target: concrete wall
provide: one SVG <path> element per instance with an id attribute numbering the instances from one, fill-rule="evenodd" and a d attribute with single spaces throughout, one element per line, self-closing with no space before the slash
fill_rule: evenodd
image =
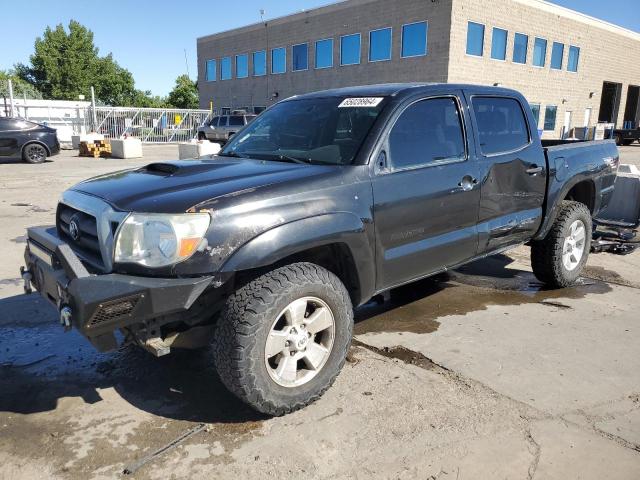
<path id="1" fill-rule="evenodd" d="M 216 107 L 241 107 L 247 105 L 269 105 L 273 102 L 272 93 L 278 92 L 278 100 L 301 93 L 345 86 L 392 82 L 443 82 L 447 80 L 448 48 L 451 17 L 451 0 L 352 0 L 269 21 L 266 26 L 262 23 L 198 39 L 198 70 L 201 108 L 208 108 L 211 100 Z M 220 81 L 220 58 L 232 55 L 235 64 L 235 54 L 249 53 L 249 74 L 253 71 L 251 53 L 255 51 L 287 46 L 287 74 L 239 79 Z M 403 24 L 428 20 L 428 56 L 401 59 L 401 33 Z M 389 26 L 393 27 L 392 61 L 368 63 L 369 34 L 371 30 Z M 361 65 L 339 66 L 340 36 L 360 32 L 362 36 Z M 334 38 L 334 68 L 314 70 L 315 40 Z M 309 43 L 309 71 L 292 72 L 291 45 Z M 206 61 L 211 58 L 218 59 L 218 81 L 205 82 Z M 270 53 L 268 53 L 268 71 L 270 71 Z"/>
<path id="2" fill-rule="evenodd" d="M 558 105 L 556 132 L 545 132 L 546 137 L 558 137 L 562 128 L 566 111 L 572 111 L 572 126 L 584 126 L 585 108 L 592 108 L 590 125 L 594 125 L 598 119 L 603 81 L 611 81 L 623 84 L 617 125 L 622 126 L 628 86 L 640 84 L 640 35 L 595 20 L 575 12 L 535 0 L 493 0 L 489 3 L 484 0 L 453 0 L 450 61 L 448 81 L 453 82 L 465 82 L 492 85 L 499 82 L 502 86 L 519 89 L 530 102 L 541 104 L 540 129 L 544 120 L 544 109 L 546 105 Z M 485 41 L 483 58 L 466 55 L 467 21 L 485 24 Z M 508 30 L 507 61 L 491 60 L 491 31 L 494 26 Z M 514 32 L 529 34 L 528 56 L 526 65 L 512 63 Z M 547 56 L 544 68 L 533 67 L 533 44 L 535 36 L 547 39 Z M 563 70 L 559 71 L 550 69 L 552 44 L 555 40 L 565 44 Z M 570 44 L 580 47 L 580 59 L 577 73 L 567 72 L 568 50 Z"/>

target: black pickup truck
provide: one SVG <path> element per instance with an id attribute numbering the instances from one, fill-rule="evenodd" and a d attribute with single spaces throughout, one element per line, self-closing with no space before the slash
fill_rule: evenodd
<path id="1" fill-rule="evenodd" d="M 294 97 L 274 105 L 238 133 L 218 155 L 209 160 L 165 162 L 86 180 L 65 192 L 57 209 L 55 226 L 29 228 L 23 275 L 26 290 L 36 289 L 57 307 L 63 327 L 79 329 L 99 350 L 113 349 L 121 342 L 137 344 L 160 356 L 172 349 L 211 343 L 221 381 L 238 397 L 259 411 L 278 416 L 302 407 L 317 399 L 333 382 L 344 363 L 352 333 L 354 309 L 385 291 L 527 242 L 531 245 L 533 271 L 538 279 L 554 287 L 568 286 L 578 278 L 590 252 L 592 218 L 608 203 L 616 177 L 619 156 L 614 141 L 543 144 L 537 134 L 534 118 L 523 95 L 509 89 L 449 84 L 393 84 L 332 90 Z"/>

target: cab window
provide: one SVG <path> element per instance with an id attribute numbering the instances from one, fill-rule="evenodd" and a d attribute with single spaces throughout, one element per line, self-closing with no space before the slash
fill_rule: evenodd
<path id="1" fill-rule="evenodd" d="M 530 140 L 528 128 L 524 113 L 519 101 L 513 98 L 499 97 L 474 97 L 472 101 L 477 127 L 480 146 L 482 154 L 489 155 L 511 152 L 522 148 L 528 144 Z"/>
<path id="2" fill-rule="evenodd" d="M 456 100 L 448 97 L 422 100 L 408 107 L 400 116 L 393 127 L 389 136 L 389 154 L 391 158 L 391 163 L 394 169 L 400 169 L 423 166 L 450 161 L 462 161 L 466 159 L 466 151 L 461 117 Z"/>

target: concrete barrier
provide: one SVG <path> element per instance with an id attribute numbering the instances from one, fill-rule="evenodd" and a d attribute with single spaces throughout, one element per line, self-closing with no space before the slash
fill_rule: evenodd
<path id="1" fill-rule="evenodd" d="M 134 138 L 128 138 L 124 139 L 116 139 L 110 140 L 112 151 L 111 157 L 124 159 L 133 158 L 139 158 L 143 157 L 142 144 L 140 139 Z"/>
<path id="2" fill-rule="evenodd" d="M 179 143 L 179 159 L 198 159 L 216 154 L 221 150 L 221 146 L 217 143 L 206 141 L 194 141 L 186 143 Z"/>

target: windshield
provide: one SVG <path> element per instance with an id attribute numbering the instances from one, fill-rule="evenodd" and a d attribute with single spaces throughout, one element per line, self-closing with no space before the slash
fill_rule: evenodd
<path id="1" fill-rule="evenodd" d="M 384 107 L 384 98 L 358 98 L 330 97 L 284 101 L 274 106 L 259 116 L 229 142 L 220 155 L 229 156 L 249 157 L 258 159 L 307 163 L 342 165 L 348 165 L 352 163 L 371 128 Z"/>

